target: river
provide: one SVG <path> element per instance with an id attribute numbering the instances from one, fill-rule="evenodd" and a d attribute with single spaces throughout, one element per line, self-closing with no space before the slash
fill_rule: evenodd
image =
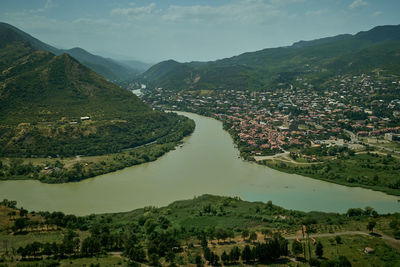
<path id="1" fill-rule="evenodd" d="M 18 201 L 18 205 L 30 210 L 36 210 L 61 211 L 78 215 L 127 211 L 146 206 L 161 206 L 166 205 L 176 200 L 187 199 L 206 193 L 220 195 L 240 196 L 243 200 L 258 201 L 271 201 L 286 208 L 306 211 L 315 210 L 325 211 L 344 212 L 351 207 L 362 207 L 370 206 L 382 213 L 400 211 L 400 204 L 397 197 L 366 189 L 346 187 L 296 175 L 280 172 L 267 167 L 244 161 L 238 158 L 238 153 L 229 134 L 222 129 L 222 123 L 213 119 L 189 113 L 180 113 L 195 120 L 196 128 L 193 134 L 185 139 L 184 144 L 154 162 L 143 164 L 76 183 L 58 184 L 44 184 L 34 180 L 12 181 L 0 181 L 0 199 L 6 198 Z"/>

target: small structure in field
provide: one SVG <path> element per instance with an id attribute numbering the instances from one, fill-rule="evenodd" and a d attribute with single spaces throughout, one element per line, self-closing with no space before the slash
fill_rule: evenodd
<path id="1" fill-rule="evenodd" d="M 364 252 L 364 253 L 369 254 L 370 254 L 374 253 L 374 249 L 370 247 L 365 247 Z"/>

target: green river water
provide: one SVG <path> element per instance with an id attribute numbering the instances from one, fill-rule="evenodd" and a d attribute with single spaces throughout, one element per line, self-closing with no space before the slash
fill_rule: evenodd
<path id="1" fill-rule="evenodd" d="M 44 184 L 34 180 L 12 181 L 0 181 L 0 199 L 6 198 L 18 201 L 18 205 L 30 210 L 36 210 L 61 211 L 78 215 L 84 215 L 94 213 L 99 213 L 127 211 L 146 206 L 161 206 L 166 205 L 176 200 L 187 199 L 203 194 L 209 194 L 239 196 L 244 200 L 257 201 L 270 201 L 289 209 L 344 212 L 351 207 L 362 207 L 370 206 L 381 212 L 400 212 L 400 204 L 397 197 L 370 190 L 342 186 L 296 175 L 279 172 L 270 168 L 241 160 L 229 134 L 222 129 L 222 123 L 213 119 L 189 113 L 180 113 L 195 120 L 196 128 L 192 136 L 186 138 L 183 145 L 161 157 L 157 161 L 132 167 L 76 183 L 60 184 Z"/>

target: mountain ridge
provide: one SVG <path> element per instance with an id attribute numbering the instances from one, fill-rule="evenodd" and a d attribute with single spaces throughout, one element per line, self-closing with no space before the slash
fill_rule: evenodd
<path id="1" fill-rule="evenodd" d="M 398 58 L 400 35 L 400 25 L 377 26 L 370 30 L 351 35 L 347 34 L 307 41 L 299 41 L 287 47 L 268 48 L 253 52 L 248 52 L 235 56 L 214 61 L 205 62 L 195 65 L 191 63 L 178 63 L 174 61 L 163 61 L 153 66 L 139 77 L 145 81 L 152 87 L 161 87 L 167 89 L 179 90 L 232 88 L 233 89 L 250 89 L 259 90 L 285 83 L 291 83 L 300 75 L 307 77 L 311 80 L 320 80 L 325 77 L 337 74 L 341 71 L 332 67 L 341 64 L 352 66 L 350 59 L 357 59 L 356 55 L 363 54 L 363 58 L 368 64 L 359 63 L 355 72 L 364 71 L 370 71 L 376 68 L 384 68 L 387 60 L 391 70 L 398 72 L 400 68 L 392 67 L 399 65 L 395 62 Z M 369 57 L 364 53 L 379 44 L 386 46 L 388 51 L 392 51 L 390 55 L 385 55 L 385 60 L 381 59 L 379 54 L 371 53 Z M 352 71 L 351 68 L 340 68 L 341 70 Z M 378 64 L 370 64 L 374 62 Z"/>
<path id="2" fill-rule="evenodd" d="M 75 47 L 70 49 L 59 49 L 52 46 L 41 41 L 36 38 L 12 25 L 0 21 L 0 38 L 4 38 L 11 35 L 15 40 L 25 41 L 31 44 L 32 48 L 36 50 L 41 50 L 50 52 L 56 55 L 60 55 L 64 53 L 69 54 L 75 58 L 81 63 L 85 65 L 109 80 L 125 80 L 135 76 L 145 70 L 144 68 L 135 68 L 126 64 L 124 64 L 116 60 L 92 54 L 84 49 L 79 47 Z"/>

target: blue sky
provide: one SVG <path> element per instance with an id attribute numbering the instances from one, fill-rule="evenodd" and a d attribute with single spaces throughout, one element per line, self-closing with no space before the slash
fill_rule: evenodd
<path id="1" fill-rule="evenodd" d="M 134 0 L 0 0 L 0 21 L 7 22 L 52 45 L 63 48 L 81 47 L 93 53 L 119 58 L 137 59 L 153 63 L 167 59 L 174 59 L 179 61 L 210 60 L 233 56 L 245 52 L 259 50 L 265 48 L 289 45 L 300 40 L 308 40 L 345 33 L 356 33 L 379 25 L 400 24 L 400 0 L 222 0 L 156 0 L 152 1 Z"/>

